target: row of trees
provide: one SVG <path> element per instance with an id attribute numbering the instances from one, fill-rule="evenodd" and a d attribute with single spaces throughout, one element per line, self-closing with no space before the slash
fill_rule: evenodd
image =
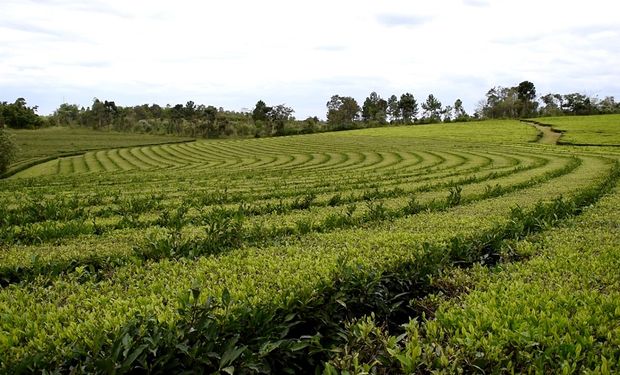
<path id="1" fill-rule="evenodd" d="M 50 118 L 50 123 L 55 124 L 90 127 L 94 129 L 103 129 L 123 131 L 133 131 L 164 134 L 176 134 L 197 137 L 213 138 L 239 136 L 268 136 L 300 133 L 304 131 L 304 126 L 291 126 L 297 124 L 293 116 L 294 110 L 282 104 L 274 106 L 268 106 L 262 101 L 258 102 L 254 111 L 229 111 L 210 105 L 198 105 L 189 100 L 186 104 L 167 105 L 163 107 L 156 104 L 146 104 L 130 107 L 117 106 L 114 101 L 100 100 L 95 97 L 92 106 L 86 108 L 71 104 L 62 104 Z"/>
<path id="2" fill-rule="evenodd" d="M 608 96 L 601 100 L 595 97 L 590 97 L 584 94 L 578 93 L 565 94 L 549 93 L 537 99 L 535 84 L 529 81 L 524 81 L 513 87 L 503 87 L 499 86 L 491 88 L 486 94 L 486 98 L 479 103 L 474 116 L 481 118 L 524 118 L 542 116 L 585 115 L 620 113 L 620 103 L 616 103 L 613 96 Z"/>
<path id="3" fill-rule="evenodd" d="M 18 129 L 33 129 L 43 125 L 44 121 L 41 117 L 37 115 L 38 106 L 29 107 L 24 98 L 18 98 L 15 102 L 11 103 L 5 102 L 0 102 L 0 128 L 7 127 Z"/>
<path id="4" fill-rule="evenodd" d="M 327 120 L 334 130 L 349 129 L 356 127 L 356 123 L 360 118 L 365 124 L 382 126 L 388 123 L 397 124 L 430 123 L 457 121 L 466 121 L 470 119 L 463 106 L 463 102 L 459 98 L 455 101 L 454 106 L 445 106 L 431 93 L 421 105 L 422 116 L 418 118 L 420 112 L 418 103 L 412 93 L 404 93 L 399 97 L 392 95 L 386 100 L 382 98 L 376 92 L 372 92 L 365 100 L 361 108 L 353 97 L 334 95 L 327 103 Z"/>
<path id="5" fill-rule="evenodd" d="M 557 93 L 553 94 L 550 93 L 540 97 L 540 99 L 544 105 L 538 113 L 543 116 L 578 115 L 607 114 L 620 113 L 620 103 L 616 102 L 614 96 L 608 96 L 601 100 L 595 97 L 590 97 L 580 93 L 574 93 L 562 95 Z"/>
<path id="6" fill-rule="evenodd" d="M 221 137 L 263 137 L 379 126 L 390 124 L 409 124 L 463 121 L 474 119 L 520 118 L 542 116 L 601 114 L 608 113 L 620 113 L 620 103 L 616 103 L 614 97 L 607 97 L 601 100 L 580 93 L 564 94 L 546 94 L 538 99 L 534 84 L 529 81 L 524 81 L 513 87 L 492 87 L 483 98 L 472 117 L 467 114 L 460 99 L 456 100 L 453 105 L 444 106 L 432 93 L 421 103 L 409 92 L 384 98 L 375 92 L 370 93 L 361 106 L 352 96 L 333 95 L 327 103 L 327 122 L 320 121 L 316 116 L 300 121 L 295 119 L 293 109 L 283 104 L 268 105 L 260 99 L 252 110 L 230 111 L 210 105 L 195 104 L 192 100 L 182 104 L 161 106 L 156 104 L 147 104 L 123 107 L 113 101 L 94 99 L 90 107 L 80 107 L 74 104 L 61 104 L 51 116 L 38 116 L 36 106 L 28 106 L 25 99 L 21 98 L 12 103 L 0 102 L 0 128 L 6 126 L 13 128 L 34 128 L 50 125 L 82 126 L 97 129 L 164 134 L 175 134 L 196 137 L 216 138 Z"/>

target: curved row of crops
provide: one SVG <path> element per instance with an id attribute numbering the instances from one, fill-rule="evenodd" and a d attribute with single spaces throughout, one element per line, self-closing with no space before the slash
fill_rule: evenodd
<path id="1" fill-rule="evenodd" d="M 404 295 L 425 289 L 430 277 L 455 264 L 495 260 L 497 244 L 507 238 L 517 239 L 540 227 L 530 224 L 576 214 L 580 207 L 593 203 L 618 176 L 615 156 L 527 144 L 536 137 L 533 129 L 513 121 L 462 126 L 384 129 L 293 137 L 164 145 L 102 151 L 57 160 L 23 172 L 22 177 L 38 175 L 37 179 L 17 178 L 0 183 L 0 317 L 0 370 L 25 373 L 37 369 L 104 372 L 205 370 L 242 371 L 308 371 L 309 366 L 320 366 L 329 348 L 339 342 L 334 330 L 344 321 L 360 314 L 399 308 Z"/>

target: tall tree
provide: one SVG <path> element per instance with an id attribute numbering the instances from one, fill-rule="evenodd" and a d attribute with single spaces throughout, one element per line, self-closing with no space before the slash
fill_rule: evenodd
<path id="1" fill-rule="evenodd" d="M 398 97 L 395 95 L 391 95 L 387 102 L 387 114 L 389 115 L 391 123 L 392 122 L 399 122 L 402 116 L 401 115 L 400 107 Z"/>
<path id="2" fill-rule="evenodd" d="M 42 125 L 43 121 L 36 112 L 37 112 L 38 106 L 29 107 L 25 99 L 23 98 L 18 98 L 14 103 L 0 102 L 0 116 L 2 119 L 2 123 L 7 126 L 13 128 L 27 128 L 31 129 L 36 128 Z"/>
<path id="3" fill-rule="evenodd" d="M 560 95 L 550 93 L 540 97 L 541 101 L 543 102 L 544 106 L 540 111 L 541 114 L 547 116 L 557 116 L 562 114 L 561 104 L 563 104 L 559 101 Z"/>
<path id="4" fill-rule="evenodd" d="M 273 123 L 273 128 L 275 128 L 275 135 L 280 136 L 285 134 L 285 126 L 287 122 L 292 119 L 293 109 L 284 105 L 285 104 L 281 104 L 271 108 L 271 109 L 268 113 L 268 117 L 269 121 Z"/>
<path id="5" fill-rule="evenodd" d="M 461 99 L 457 99 L 454 104 L 454 120 L 457 121 L 466 121 L 469 117 L 465 110 L 463 106 L 463 103 Z"/>
<path id="6" fill-rule="evenodd" d="M 400 114 L 402 118 L 405 123 L 410 123 L 415 120 L 418 113 L 418 104 L 414 96 L 410 93 L 406 93 L 401 95 L 399 102 L 399 106 Z"/>
<path id="7" fill-rule="evenodd" d="M 442 103 L 432 94 L 429 94 L 426 100 L 422 105 L 424 112 L 424 116 L 427 121 L 433 122 L 437 122 L 441 120 Z"/>
<path id="8" fill-rule="evenodd" d="M 254 109 L 252 113 L 252 118 L 255 123 L 259 121 L 267 121 L 268 118 L 267 115 L 271 108 L 266 105 L 264 101 L 260 100 L 256 103 L 256 104 Z"/>
<path id="9" fill-rule="evenodd" d="M 521 117 L 528 117 L 533 115 L 533 110 L 535 109 L 534 102 L 536 95 L 536 91 L 535 87 L 533 83 L 529 81 L 523 81 L 516 87 L 517 96 L 521 103 L 522 108 L 521 113 Z"/>
<path id="10" fill-rule="evenodd" d="M 332 128 L 336 130 L 349 129 L 353 127 L 354 121 L 358 119 L 361 109 L 354 98 L 336 95 L 333 95 L 327 103 L 326 105 L 328 110 L 327 117 L 328 122 Z"/>
<path id="11" fill-rule="evenodd" d="M 374 121 L 380 123 L 385 123 L 388 103 L 383 99 L 375 92 L 372 92 L 366 99 L 362 107 L 362 117 L 365 122 Z"/>
<path id="12" fill-rule="evenodd" d="M 74 104 L 63 103 L 59 107 L 53 114 L 53 117 L 55 117 L 56 121 L 59 125 L 73 125 L 78 123 L 79 118 L 80 114 L 80 110 L 78 106 Z"/>

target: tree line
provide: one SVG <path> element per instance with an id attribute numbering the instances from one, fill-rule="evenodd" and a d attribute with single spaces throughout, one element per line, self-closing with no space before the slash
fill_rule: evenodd
<path id="1" fill-rule="evenodd" d="M 600 99 L 579 93 L 563 94 L 551 93 L 538 97 L 533 82 L 524 81 L 513 87 L 497 86 L 489 89 L 472 114 L 466 113 L 462 100 L 458 99 L 451 105 L 444 106 L 436 96 L 429 94 L 424 101 L 419 102 L 411 92 L 384 98 L 372 91 L 361 105 L 351 96 L 333 95 L 326 104 L 326 122 L 315 116 L 300 120 L 294 117 L 294 109 L 284 104 L 269 105 L 260 99 L 252 110 L 230 111 L 210 105 L 197 104 L 192 101 L 173 105 L 144 104 L 133 106 L 121 106 L 112 101 L 95 98 L 90 106 L 85 107 L 74 104 L 63 103 L 50 116 L 38 116 L 36 106 L 28 106 L 25 99 L 19 97 L 14 103 L 0 102 L 0 128 L 5 126 L 18 129 L 60 125 L 89 127 L 96 130 L 107 130 L 213 138 L 232 137 L 267 137 L 392 125 L 426 124 L 444 122 L 462 122 L 472 120 L 550 116 L 620 113 L 620 104 L 611 96 Z"/>
<path id="2" fill-rule="evenodd" d="M 576 115 L 615 114 L 620 113 L 620 103 L 616 103 L 614 96 L 607 96 L 603 99 L 580 93 L 561 94 L 557 93 L 549 93 L 537 98 L 535 85 L 529 81 L 524 81 L 513 87 L 506 87 L 496 86 L 487 91 L 485 98 L 479 102 L 474 115 L 478 118 L 485 119 L 512 118 L 523 118 L 553 116 Z"/>

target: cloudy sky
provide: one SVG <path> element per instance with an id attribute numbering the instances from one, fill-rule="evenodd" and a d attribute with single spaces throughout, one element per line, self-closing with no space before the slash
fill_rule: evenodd
<path id="1" fill-rule="evenodd" d="M 13 101 L 18 97 L 25 97 L 30 105 L 39 105 L 41 114 L 50 113 L 63 102 L 90 106 L 94 97 L 115 101 L 120 105 L 184 103 L 188 100 L 234 110 L 253 107 L 259 98 L 270 104 L 284 103 L 294 108 L 299 119 L 313 114 L 325 118 L 325 104 L 332 94 L 352 96 L 361 102 L 372 90 L 384 97 L 411 91 L 420 102 L 431 92 L 447 105 L 461 98 L 470 112 L 491 86 L 513 86 L 526 79 L 534 82 L 539 94 L 581 92 L 602 97 L 609 95 L 620 96 L 620 5 L 614 0 L 565 1 L 557 0 L 440 0 L 432 1 L 396 0 L 376 1 L 330 0 L 294 1 L 277 0 L 249 1 L 55 0 L 0 0 L 0 101 Z"/>

